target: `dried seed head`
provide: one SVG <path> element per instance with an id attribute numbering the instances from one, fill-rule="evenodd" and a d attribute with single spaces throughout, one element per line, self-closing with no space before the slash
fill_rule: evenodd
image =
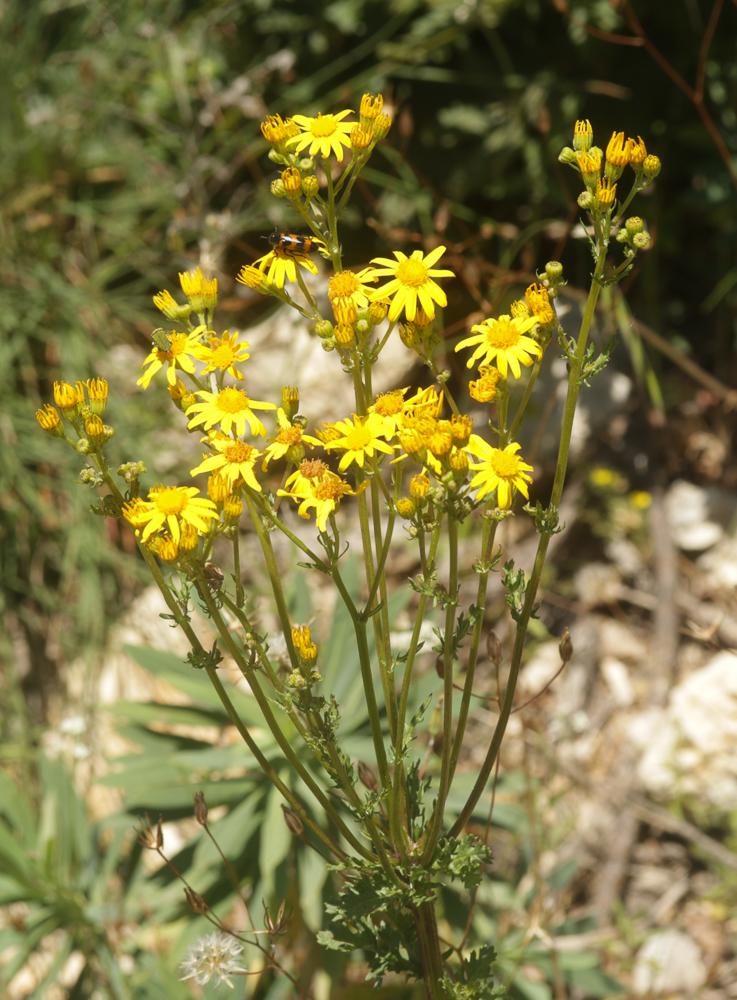
<path id="1" fill-rule="evenodd" d="M 208 813 L 208 807 L 203 792 L 199 791 L 195 793 L 194 800 L 194 812 L 196 821 L 203 827 L 207 827 Z"/>
<path id="2" fill-rule="evenodd" d="M 559 653 L 563 664 L 568 663 L 572 657 L 573 653 L 573 647 L 571 637 L 568 628 L 565 629 L 559 643 Z"/>
<path id="3" fill-rule="evenodd" d="M 286 823 L 291 832 L 296 836 L 300 836 L 304 833 L 304 828 L 301 820 L 297 814 L 290 808 L 282 804 L 282 809 Z"/>

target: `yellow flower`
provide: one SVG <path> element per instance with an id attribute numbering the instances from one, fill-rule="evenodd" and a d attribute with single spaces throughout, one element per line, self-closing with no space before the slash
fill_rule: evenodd
<path id="1" fill-rule="evenodd" d="M 371 262 L 383 265 L 379 268 L 369 268 L 371 277 L 390 276 L 392 280 L 372 293 L 371 297 L 373 301 L 385 299 L 390 300 L 390 304 L 388 316 L 391 321 L 397 320 L 403 311 L 410 322 L 414 321 L 419 305 L 429 319 L 435 318 L 435 302 L 443 308 L 447 303 L 445 292 L 432 278 L 454 276 L 452 271 L 433 267 L 445 253 L 445 246 L 438 246 L 425 256 L 420 250 L 416 250 L 408 257 L 400 251 L 392 251 L 396 259 L 376 258 Z"/>
<path id="2" fill-rule="evenodd" d="M 316 646 L 312 639 L 310 627 L 305 625 L 303 626 L 291 626 L 291 633 L 292 641 L 296 650 L 304 661 L 310 663 L 316 660 L 318 651 Z"/>
<path id="3" fill-rule="evenodd" d="M 344 118 L 353 113 L 349 108 L 336 114 L 319 115 L 315 117 L 300 115 L 293 116 L 293 120 L 301 127 L 302 133 L 290 140 L 289 145 L 299 152 L 309 147 L 309 156 L 319 155 L 326 158 L 334 153 L 340 163 L 344 156 L 344 147 L 350 146 L 350 134 L 355 126 L 354 122 L 343 122 Z"/>
<path id="4" fill-rule="evenodd" d="M 325 445 L 326 450 L 338 449 L 344 452 L 339 463 L 339 471 L 343 472 L 354 462 L 362 469 L 367 457 L 372 459 L 377 451 L 392 455 L 394 449 L 382 439 L 384 432 L 384 421 L 378 413 L 370 413 L 365 416 L 354 415 L 353 418 L 335 422 L 334 427 L 341 435 Z"/>
<path id="5" fill-rule="evenodd" d="M 51 434 L 63 435 L 63 429 L 61 423 L 61 416 L 58 410 L 52 405 L 47 403 L 35 412 L 36 419 L 40 427 L 45 431 Z"/>
<path id="6" fill-rule="evenodd" d="M 292 119 L 283 120 L 279 114 L 269 116 L 262 122 L 260 127 L 263 136 L 271 145 L 278 149 L 300 132 L 298 128 Z"/>
<path id="7" fill-rule="evenodd" d="M 279 489 L 276 494 L 287 497 L 299 502 L 298 513 L 302 518 L 309 518 L 311 509 L 315 509 L 316 523 L 319 531 L 325 532 L 327 528 L 327 519 L 335 510 L 343 496 L 356 494 L 347 481 L 329 470 L 325 463 L 317 460 L 302 461 L 299 469 L 286 480 L 284 489 Z"/>
<path id="8" fill-rule="evenodd" d="M 189 473 L 193 476 L 203 473 L 217 472 L 219 476 L 225 479 L 231 489 L 242 480 L 248 487 L 261 493 L 261 487 L 254 475 L 254 465 L 261 453 L 255 448 L 244 442 L 225 437 L 223 438 L 212 438 L 210 443 L 217 453 L 208 457 Z"/>
<path id="9" fill-rule="evenodd" d="M 461 341 L 456 347 L 456 351 L 473 345 L 476 349 L 467 362 L 467 367 L 472 367 L 480 358 L 483 365 L 496 364 L 502 377 L 507 378 L 508 367 L 517 379 L 521 374 L 520 364 L 527 366 L 532 364 L 533 358 L 540 356 L 541 350 L 538 344 L 525 334 L 538 324 L 536 317 L 521 318 L 504 315 L 497 318 L 489 318 L 471 328 L 476 334 Z"/>
<path id="10" fill-rule="evenodd" d="M 647 156 L 647 152 L 646 145 L 642 137 L 638 136 L 636 141 L 634 138 L 628 138 L 625 145 L 625 150 L 629 164 L 633 166 L 638 166 L 643 163 Z"/>
<path id="11" fill-rule="evenodd" d="M 263 466 L 265 470 L 271 461 L 286 457 L 295 463 L 302 460 L 304 456 L 304 444 L 314 447 L 319 447 L 321 443 L 319 439 L 305 433 L 303 425 L 299 423 L 292 423 L 283 408 L 278 408 L 277 413 L 277 419 L 279 430 L 276 436 L 266 448 Z"/>
<path id="12" fill-rule="evenodd" d="M 612 183 L 609 178 L 597 181 L 596 196 L 597 204 L 601 207 L 606 208 L 610 208 L 615 202 L 617 183 Z"/>
<path id="13" fill-rule="evenodd" d="M 527 484 L 533 480 L 529 474 L 533 467 L 523 461 L 517 453 L 521 446 L 513 441 L 503 449 L 495 448 L 474 433 L 470 439 L 466 449 L 472 456 L 479 458 L 481 462 L 470 462 L 470 468 L 477 472 L 469 484 L 470 489 L 478 489 L 477 499 L 481 500 L 496 489 L 498 508 L 505 509 L 511 507 L 514 490 L 518 490 L 525 498 L 529 497 Z"/>
<path id="14" fill-rule="evenodd" d="M 555 318 L 555 313 L 551 303 L 548 289 L 540 283 L 534 283 L 529 285 L 525 292 L 525 298 L 529 311 L 538 321 L 543 326 L 551 324 Z"/>
<path id="15" fill-rule="evenodd" d="M 109 386 L 106 379 L 100 377 L 88 379 L 86 383 L 90 406 L 93 412 L 102 416 L 105 410 L 107 402 L 109 390 Z"/>
<path id="16" fill-rule="evenodd" d="M 166 363 L 167 367 L 167 381 L 170 386 L 174 386 L 177 381 L 177 368 L 189 374 L 193 374 L 195 370 L 194 358 L 196 358 L 200 349 L 199 334 L 172 331 L 164 335 L 169 342 L 169 350 L 164 350 L 154 345 L 141 365 L 145 370 L 143 375 L 138 379 L 136 384 L 141 386 L 145 391 L 153 378 L 162 368 Z"/>
<path id="17" fill-rule="evenodd" d="M 186 414 L 191 417 L 188 424 L 189 429 L 203 424 L 205 431 L 217 425 L 226 435 L 234 431 L 239 436 L 245 435 L 247 425 L 251 434 L 264 436 L 266 432 L 264 425 L 258 417 L 253 413 L 253 409 L 264 410 L 277 409 L 273 403 L 251 400 L 244 390 L 234 387 L 227 387 L 217 392 L 198 391 L 195 395 L 203 401 L 187 407 Z"/>
<path id="18" fill-rule="evenodd" d="M 216 278 L 206 278 L 199 266 L 193 271 L 179 273 L 180 285 L 192 308 L 195 312 L 200 313 L 214 310 L 217 300 L 218 282 Z"/>
<path id="19" fill-rule="evenodd" d="M 471 398 L 478 402 L 485 403 L 489 403 L 493 402 L 497 394 L 497 386 L 501 376 L 497 369 L 483 364 L 479 369 L 480 379 L 469 381 L 468 388 L 469 394 Z"/>
<path id="20" fill-rule="evenodd" d="M 628 162 L 628 153 L 623 132 L 613 132 L 606 149 L 606 157 L 607 163 L 616 168 L 624 168 Z"/>
<path id="21" fill-rule="evenodd" d="M 62 381 L 55 381 L 53 384 L 53 395 L 55 404 L 64 414 L 68 411 L 76 410 L 80 405 L 84 403 L 84 383 L 78 381 L 75 385 Z"/>
<path id="22" fill-rule="evenodd" d="M 141 540 L 144 544 L 153 534 L 166 527 L 175 543 L 179 542 L 183 526 L 189 524 L 199 533 L 204 534 L 208 529 L 208 521 L 218 518 L 217 511 L 212 501 L 198 496 L 199 492 L 196 487 L 168 486 L 158 486 L 150 490 L 147 501 L 138 500 L 132 505 L 125 505 L 131 508 L 127 513 L 124 507 L 124 515 L 138 531 L 142 529 Z"/>
<path id="23" fill-rule="evenodd" d="M 369 300 L 372 290 L 366 286 L 370 279 L 371 268 L 365 268 L 357 272 L 346 270 L 334 274 L 328 281 L 328 298 L 335 308 L 335 303 L 351 302 L 357 310 L 365 308 L 369 305 Z"/>
<path id="24" fill-rule="evenodd" d="M 266 282 L 278 288 L 283 288 L 286 281 L 295 282 L 297 278 L 297 266 L 301 267 L 311 273 L 316 274 L 318 269 L 313 260 L 307 255 L 288 252 L 277 246 L 254 262 L 253 268 L 256 268 L 264 274 Z M 246 268 L 242 268 L 238 280 L 241 280 Z M 249 285 L 249 280 L 241 282 Z"/>
<path id="25" fill-rule="evenodd" d="M 168 290 L 162 290 L 153 296 L 153 302 L 156 307 L 160 311 L 168 318 L 175 321 L 186 318 L 192 311 L 192 306 L 189 304 L 180 305 L 174 298 Z"/>
<path id="26" fill-rule="evenodd" d="M 376 413 L 381 419 L 382 434 L 388 441 L 395 435 L 402 421 L 406 404 L 404 397 L 409 388 L 405 387 L 380 394 L 369 408 L 369 413 Z"/>
<path id="27" fill-rule="evenodd" d="M 244 341 L 238 341 L 237 334 L 224 331 L 222 335 L 211 334 L 207 345 L 201 345 L 197 353 L 197 357 L 204 362 L 203 375 L 215 371 L 219 371 L 229 374 L 236 379 L 242 378 L 242 372 L 236 367 L 236 363 L 246 361 L 250 356 L 248 350 L 249 344 Z"/>
<path id="28" fill-rule="evenodd" d="M 373 121 L 381 114 L 383 107 L 384 99 L 382 94 L 374 95 L 370 93 L 364 93 L 361 100 L 360 107 L 360 117 L 369 121 Z"/>
<path id="29" fill-rule="evenodd" d="M 576 121 L 574 126 L 573 145 L 574 150 L 579 151 L 588 151 L 593 142 L 593 130 L 589 119 Z"/>
<path id="30" fill-rule="evenodd" d="M 268 279 L 261 269 L 252 265 L 243 265 L 236 277 L 237 282 L 258 291 L 263 294 L 268 294 L 270 289 Z"/>

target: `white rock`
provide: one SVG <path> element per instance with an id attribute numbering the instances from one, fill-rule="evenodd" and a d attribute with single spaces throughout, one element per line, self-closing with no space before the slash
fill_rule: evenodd
<path id="1" fill-rule="evenodd" d="M 715 545 L 722 537 L 724 533 L 722 526 L 710 517 L 708 492 L 694 484 L 679 480 L 672 484 L 665 496 L 666 513 L 675 545 L 685 551 L 702 551 Z"/>
<path id="2" fill-rule="evenodd" d="M 737 587 L 737 538 L 724 538 L 715 545 L 710 551 L 706 552 L 697 560 L 697 565 L 709 577 L 709 585 L 720 589 L 731 590 Z"/>
<path id="3" fill-rule="evenodd" d="M 608 656 L 602 659 L 600 668 L 604 680 L 614 700 L 618 706 L 624 707 L 632 704 L 634 700 L 634 693 L 627 666 L 620 660 L 614 657 Z"/>
<path id="4" fill-rule="evenodd" d="M 688 935 L 676 929 L 665 929 L 652 935 L 639 950 L 636 959 L 633 974 L 633 988 L 638 995 L 676 991 L 693 994 L 703 986 L 707 977 L 707 971 L 700 949 Z"/>

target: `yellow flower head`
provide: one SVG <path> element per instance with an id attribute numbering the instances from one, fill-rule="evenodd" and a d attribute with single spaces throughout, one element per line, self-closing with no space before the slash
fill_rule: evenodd
<path id="1" fill-rule="evenodd" d="M 261 487 L 255 477 L 254 466 L 261 454 L 257 449 L 244 442 L 227 437 L 213 437 L 210 442 L 215 454 L 204 459 L 190 474 L 194 476 L 203 473 L 217 472 L 227 483 L 231 491 L 242 482 L 255 491 L 261 493 Z"/>
<path id="2" fill-rule="evenodd" d="M 642 137 L 638 136 L 636 140 L 632 138 L 628 138 L 625 146 L 625 150 L 629 164 L 636 167 L 641 165 L 648 155 L 645 143 Z"/>
<path id="3" fill-rule="evenodd" d="M 293 644 L 295 648 L 302 660 L 308 663 L 314 662 L 317 658 L 318 649 L 313 641 L 310 628 L 307 625 L 291 626 L 291 635 Z"/>
<path id="4" fill-rule="evenodd" d="M 499 371 L 495 368 L 483 364 L 479 369 L 480 379 L 470 381 L 468 387 L 471 398 L 478 402 L 485 403 L 489 403 L 493 402 L 497 394 L 497 385 L 501 378 Z"/>
<path id="5" fill-rule="evenodd" d="M 204 362 L 203 374 L 218 371 L 229 374 L 237 380 L 243 377 L 242 372 L 236 367 L 237 363 L 246 361 L 250 356 L 248 352 L 249 343 L 237 340 L 237 334 L 224 331 L 222 335 L 211 334 L 208 343 L 201 345 L 197 353 L 197 357 Z"/>
<path id="6" fill-rule="evenodd" d="M 217 302 L 218 283 L 216 278 L 206 278 L 199 266 L 194 271 L 179 272 L 180 285 L 192 308 L 196 313 L 210 312 L 214 309 Z"/>
<path id="7" fill-rule="evenodd" d="M 469 347 L 475 347 L 474 352 L 467 362 L 467 367 L 472 367 L 479 359 L 483 365 L 495 363 L 502 377 L 506 378 L 510 368 L 515 378 L 519 378 L 521 374 L 520 365 L 532 365 L 533 359 L 541 355 L 541 350 L 538 344 L 525 334 L 539 323 L 535 317 L 524 319 L 503 315 L 497 318 L 490 318 L 472 327 L 472 332 L 477 331 L 474 335 L 463 340 L 456 346 L 456 351 Z"/>
<path id="8" fill-rule="evenodd" d="M 269 116 L 261 122 L 261 131 L 264 138 L 275 148 L 281 150 L 289 140 L 299 133 L 299 128 L 291 118 L 283 120 L 279 114 Z"/>
<path id="9" fill-rule="evenodd" d="M 215 505 L 211 500 L 199 497 L 197 487 L 159 486 L 150 490 L 146 501 L 137 500 L 128 514 L 124 507 L 124 515 L 138 531 L 142 531 L 141 540 L 144 544 L 155 533 L 166 528 L 174 541 L 178 544 L 184 525 L 188 524 L 204 535 L 208 529 L 208 522 L 218 517 Z"/>
<path id="10" fill-rule="evenodd" d="M 511 507 L 514 491 L 518 490 L 524 497 L 528 498 L 528 485 L 532 480 L 528 473 L 532 471 L 532 466 L 524 462 L 517 453 L 521 446 L 513 441 L 503 449 L 495 448 L 474 433 L 470 438 L 466 451 L 481 461 L 470 463 L 470 468 L 476 472 L 469 485 L 470 489 L 478 490 L 477 499 L 481 500 L 496 489 L 498 508 L 507 509 Z"/>
<path id="11" fill-rule="evenodd" d="M 263 271 L 258 267 L 251 265 L 243 265 L 236 277 L 237 282 L 258 291 L 263 294 L 268 294 L 270 290 L 269 282 Z"/>
<path id="12" fill-rule="evenodd" d="M 555 313 L 552 306 L 548 290 L 544 285 L 537 283 L 533 283 L 525 290 L 525 300 L 529 311 L 538 321 L 543 326 L 551 324 L 555 318 Z"/>
<path id="13" fill-rule="evenodd" d="M 356 495 L 349 483 L 328 469 L 324 462 L 314 460 L 301 462 L 300 468 L 286 479 L 285 488 L 277 491 L 279 496 L 287 496 L 299 503 L 298 513 L 301 517 L 309 518 L 311 509 L 315 509 L 316 523 L 319 531 L 323 532 L 327 531 L 327 519 L 335 510 L 344 495 Z"/>
<path id="14" fill-rule="evenodd" d="M 375 140 L 374 131 L 371 123 L 367 124 L 359 124 L 355 126 L 351 134 L 351 146 L 353 150 L 361 152 L 371 147 Z"/>
<path id="15" fill-rule="evenodd" d="M 53 393 L 54 403 L 65 415 L 76 409 L 83 404 L 85 399 L 84 386 L 83 382 L 78 382 L 74 385 L 63 381 L 55 381 L 53 384 Z"/>
<path id="16" fill-rule="evenodd" d="M 88 379 L 86 383 L 88 397 L 90 406 L 93 412 L 100 416 L 104 413 L 107 402 L 109 390 L 109 384 L 105 378 L 94 378 Z"/>
<path id="17" fill-rule="evenodd" d="M 284 189 L 288 196 L 297 196 L 301 193 L 302 187 L 302 176 L 300 170 L 296 167 L 287 167 L 281 174 L 281 179 L 284 186 Z"/>
<path id="18" fill-rule="evenodd" d="M 265 450 L 263 465 L 265 470 L 271 461 L 286 458 L 295 464 L 301 462 L 304 456 L 305 446 L 312 447 L 318 447 L 322 444 L 319 439 L 305 433 L 304 426 L 299 422 L 293 423 L 287 415 L 284 409 L 278 408 L 277 413 L 278 431 Z"/>
<path id="19" fill-rule="evenodd" d="M 574 150 L 587 152 L 593 142 L 593 130 L 589 119 L 584 120 L 576 120 L 574 128 L 573 143 L 572 143 Z"/>
<path id="20" fill-rule="evenodd" d="M 52 405 L 47 403 L 35 412 L 36 419 L 40 427 L 45 431 L 51 434 L 59 435 L 63 435 L 63 430 L 60 412 Z"/>
<path id="21" fill-rule="evenodd" d="M 404 415 L 405 402 L 404 397 L 408 389 L 404 388 L 380 394 L 369 408 L 369 413 L 375 413 L 381 418 L 383 435 L 388 441 L 396 434 Z"/>
<path id="22" fill-rule="evenodd" d="M 373 121 L 381 114 L 383 107 L 384 99 L 382 94 L 374 95 L 370 93 L 365 93 L 362 97 L 360 105 L 360 117 L 368 121 Z"/>
<path id="23" fill-rule="evenodd" d="M 369 269 L 372 277 L 390 276 L 391 280 L 371 294 L 372 300 L 389 300 L 389 320 L 396 321 L 404 311 L 408 321 L 414 322 L 419 306 L 430 320 L 435 317 L 435 304 L 444 307 L 447 303 L 445 292 L 433 279 L 437 277 L 452 277 L 455 273 L 446 269 L 438 269 L 434 267 L 445 252 L 445 246 L 438 246 L 426 255 L 417 249 L 408 257 L 400 251 L 392 251 L 396 259 L 376 258 L 371 262 L 384 266 Z"/>
<path id="24" fill-rule="evenodd" d="M 423 473 L 418 473 L 411 478 L 409 488 L 410 495 L 413 499 L 418 500 L 424 499 L 428 494 L 431 484 L 429 477 Z"/>
<path id="25" fill-rule="evenodd" d="M 175 321 L 185 319 L 192 311 L 192 305 L 188 303 L 183 305 L 177 302 L 168 290 L 162 290 L 153 296 L 153 302 L 157 309 L 163 313 L 167 318 Z"/>
<path id="26" fill-rule="evenodd" d="M 580 171 L 585 182 L 590 185 L 595 184 L 600 174 L 602 158 L 601 152 L 596 146 L 588 150 L 582 151 L 577 154 L 577 160 Z"/>
<path id="27" fill-rule="evenodd" d="M 339 464 L 339 471 L 343 472 L 354 462 L 362 469 L 367 458 L 372 459 L 377 451 L 392 455 L 394 450 L 384 439 L 384 422 L 378 413 L 370 413 L 365 416 L 354 415 L 352 419 L 338 421 L 333 425 L 341 435 L 325 445 L 326 450 L 339 450 L 343 452 Z"/>
<path id="28" fill-rule="evenodd" d="M 369 298 L 373 289 L 366 287 L 370 281 L 371 268 L 365 268 L 357 272 L 346 270 L 338 272 L 328 279 L 328 297 L 332 305 L 341 302 L 351 302 L 357 310 L 365 309 L 369 304 Z"/>
<path id="29" fill-rule="evenodd" d="M 275 404 L 252 400 L 243 389 L 230 386 L 216 392 L 199 391 L 195 394 L 202 402 L 196 403 L 187 408 L 186 414 L 191 417 L 188 424 L 189 429 L 202 425 L 207 431 L 217 425 L 226 434 L 233 432 L 239 436 L 245 435 L 247 426 L 251 434 L 265 436 L 266 430 L 260 419 L 254 414 L 253 410 L 276 410 Z"/>
<path id="30" fill-rule="evenodd" d="M 336 114 L 319 115 L 315 118 L 296 114 L 293 119 L 301 129 L 301 133 L 290 140 L 289 146 L 299 153 L 309 147 L 309 156 L 319 155 L 326 159 L 334 154 L 340 163 L 344 157 L 344 147 L 350 146 L 350 134 L 355 126 L 355 122 L 343 122 L 344 118 L 353 113 L 349 108 Z"/>
<path id="31" fill-rule="evenodd" d="M 179 553 L 179 545 L 170 535 L 166 534 L 161 536 L 155 536 L 149 539 L 146 547 L 164 562 L 171 562 L 175 560 Z"/>
<path id="32" fill-rule="evenodd" d="M 616 187 L 618 186 L 607 178 L 597 182 L 596 197 L 597 204 L 603 208 L 610 208 L 614 203 L 616 196 Z"/>
<path id="33" fill-rule="evenodd" d="M 258 269 L 265 277 L 265 282 L 277 288 L 283 288 L 286 281 L 293 282 L 297 281 L 297 270 L 298 266 L 316 275 L 318 269 L 313 260 L 307 254 L 296 254 L 277 245 L 270 251 L 254 262 L 253 268 L 249 269 L 249 279 L 251 270 Z M 242 280 L 242 276 L 247 269 L 243 267 L 237 280 Z M 248 285 L 248 280 L 241 282 Z"/>
<path id="34" fill-rule="evenodd" d="M 200 348 L 200 335 L 196 333 L 188 333 L 173 331 L 163 335 L 169 341 L 169 349 L 165 350 L 154 345 L 142 364 L 145 373 L 138 379 L 136 384 L 146 390 L 154 376 L 166 365 L 167 369 L 167 383 L 172 387 L 177 384 L 177 369 L 192 375 L 195 371 L 194 359 L 198 356 Z"/>
<path id="35" fill-rule="evenodd" d="M 606 157 L 607 163 L 616 168 L 622 169 L 628 164 L 628 156 L 626 148 L 625 138 L 623 132 L 613 132 L 606 149 Z"/>

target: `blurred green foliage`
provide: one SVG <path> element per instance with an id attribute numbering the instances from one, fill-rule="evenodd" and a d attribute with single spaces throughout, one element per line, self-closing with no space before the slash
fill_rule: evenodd
<path id="1" fill-rule="evenodd" d="M 132 375 L 154 320 L 149 295 L 172 284 L 177 270 L 199 261 L 224 279 L 225 306 L 241 326 L 251 321 L 227 276 L 262 250 L 261 235 L 289 217 L 268 195 L 269 165 L 257 126 L 264 114 L 354 105 L 362 90 L 384 90 L 397 111 L 392 143 L 364 184 L 371 219 L 350 233 L 358 259 L 387 246 L 407 246 L 436 231 L 467 260 L 449 318 L 460 319 L 473 305 L 463 286 L 494 301 L 506 295 L 510 269 L 523 282 L 546 257 L 565 253 L 574 284 L 588 273 L 587 247 L 579 238 L 566 250 L 576 217 L 574 184 L 555 159 L 576 117 L 590 117 L 603 144 L 614 127 L 645 136 L 665 167 L 646 212 L 656 241 L 630 302 L 633 313 L 674 339 L 727 382 L 733 373 L 737 284 L 735 150 L 737 146 L 737 63 L 733 58 L 737 9 L 727 4 L 707 49 L 701 44 L 712 5 L 704 0 L 679 4 L 679 13 L 652 0 L 635 4 L 642 29 L 668 62 L 665 72 L 646 45 L 616 43 L 634 32 L 627 5 L 616 9 L 606 0 L 464 0 L 335 0 L 311 7 L 293 0 L 128 2 L 49 0 L 31 6 L 12 0 L 3 8 L 0 52 L 7 83 L 0 132 L 4 153 L 0 166 L 0 273 L 5 291 L 0 316 L 0 382 L 4 396 L 0 466 L 0 567 L 3 610 L 9 625 L 4 654 L 14 641 L 29 691 L 45 690 L 71 652 L 102 639 L 112 611 L 135 583 L 131 559 L 123 559 L 121 539 L 98 546 L 102 526 L 86 517 L 87 498 L 75 486 L 75 456 L 51 457 L 31 415 L 55 379 L 106 375 L 112 382 L 111 416 L 118 432 L 121 457 L 152 458 L 151 434 L 162 422 L 156 402 L 134 405 Z M 162 446 L 158 432 L 154 467 L 160 476 L 178 470 L 178 456 Z M 676 76 L 695 88 L 703 80 L 703 103 L 689 99 Z"/>

